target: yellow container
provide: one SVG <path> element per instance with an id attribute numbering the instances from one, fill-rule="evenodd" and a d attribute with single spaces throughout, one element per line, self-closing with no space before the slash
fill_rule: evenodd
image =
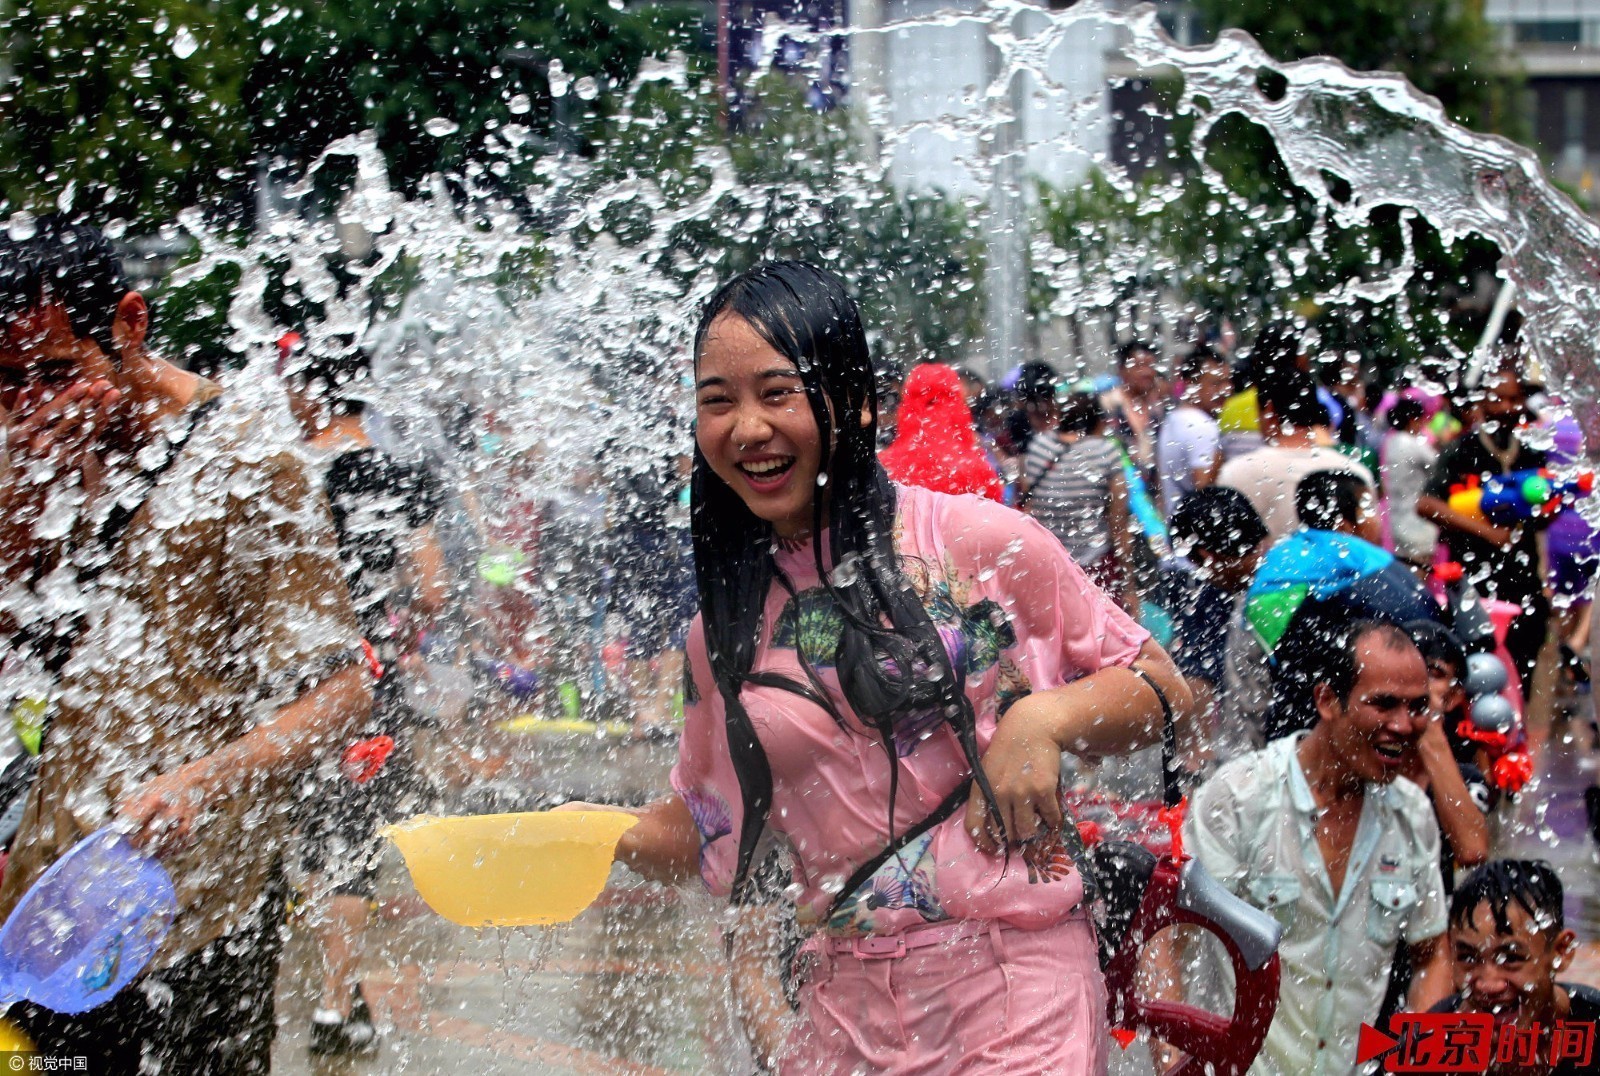
<path id="1" fill-rule="evenodd" d="M 25 1033 L 13 1022 L 4 1018 L 0 1018 L 0 1053 L 27 1054 L 32 1054 L 36 1052 L 35 1046 Z"/>
<path id="2" fill-rule="evenodd" d="M 619 837 L 638 821 L 632 814 L 607 811 L 550 811 L 542 812 L 448 817 L 420 816 L 388 827 L 382 832 L 398 846 L 418 892 L 433 910 L 450 921 L 470 927 L 546 925 L 568 922 L 594 902 L 606 883 Z"/>

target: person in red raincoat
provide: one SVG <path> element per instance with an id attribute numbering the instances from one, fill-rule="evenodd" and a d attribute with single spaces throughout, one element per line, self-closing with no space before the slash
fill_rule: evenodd
<path id="1" fill-rule="evenodd" d="M 893 442 L 879 453 L 880 462 L 892 480 L 950 494 L 975 493 L 1000 502 L 1003 498 L 1003 484 L 980 446 L 958 373 L 949 366 L 929 362 L 912 369 L 906 380 L 898 413 L 897 432 Z"/>

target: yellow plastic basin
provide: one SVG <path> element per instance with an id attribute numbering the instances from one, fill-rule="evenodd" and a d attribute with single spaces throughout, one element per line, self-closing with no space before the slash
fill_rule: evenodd
<path id="1" fill-rule="evenodd" d="M 545 925 L 569 922 L 595 901 L 606 883 L 618 838 L 638 821 L 630 814 L 605 811 L 540 812 L 448 817 L 420 816 L 388 827 L 382 832 L 398 846 L 418 893 L 434 911 L 453 922 L 469 927 Z"/>

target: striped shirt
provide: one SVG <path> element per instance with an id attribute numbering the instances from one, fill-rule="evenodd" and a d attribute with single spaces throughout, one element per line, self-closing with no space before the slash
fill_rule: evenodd
<path id="1" fill-rule="evenodd" d="M 1121 473 L 1121 455 L 1112 441 L 1106 436 L 1087 436 L 1067 445 L 1052 430 L 1038 433 L 1030 443 L 1023 470 L 1032 490 L 1027 510 L 1057 537 L 1080 566 L 1091 566 L 1111 552 L 1112 546 L 1108 517 L 1112 477 Z"/>

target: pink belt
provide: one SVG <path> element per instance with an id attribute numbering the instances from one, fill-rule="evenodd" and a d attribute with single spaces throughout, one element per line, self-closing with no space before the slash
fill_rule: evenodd
<path id="1" fill-rule="evenodd" d="M 893 959 L 903 956 L 911 950 L 989 934 L 995 925 L 992 920 L 952 920 L 919 926 L 897 934 L 878 934 L 854 937 L 823 936 L 819 947 L 831 955 L 853 957 L 860 960 Z"/>

